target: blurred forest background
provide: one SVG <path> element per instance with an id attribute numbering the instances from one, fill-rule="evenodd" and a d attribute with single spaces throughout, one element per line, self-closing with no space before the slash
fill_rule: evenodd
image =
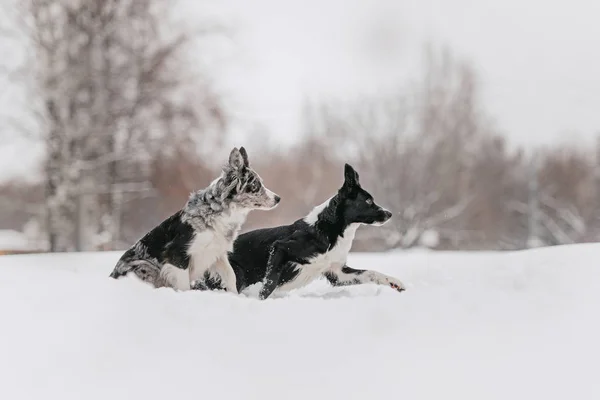
<path id="1" fill-rule="evenodd" d="M 600 143 L 583 148 L 560 145 L 526 149 L 510 143 L 490 116 L 480 95 L 481 83 L 476 68 L 443 45 L 422 45 L 422 68 L 409 83 L 399 82 L 396 89 L 347 99 L 307 98 L 300 114 L 298 139 L 285 147 L 269 140 L 269 135 L 286 135 L 286 132 L 266 132 L 262 126 L 249 127 L 243 140 L 231 135 L 236 113 L 226 94 L 220 91 L 210 70 L 197 61 L 199 47 L 210 53 L 214 42 L 230 35 L 232 28 L 218 20 L 207 20 L 190 28 L 171 17 L 173 2 L 154 0 L 23 0 L 6 3 L 0 21 L 0 42 L 20 42 L 27 50 L 19 63 L 0 60 L 0 75 L 11 81 L 20 80 L 27 89 L 26 118 L 5 118 L 1 120 L 3 140 L 25 135 L 40 145 L 44 160 L 33 180 L 7 179 L 0 182 L 0 229 L 22 235 L 8 251 L 77 251 L 123 249 L 184 204 L 190 192 L 203 188 L 217 175 L 231 147 L 249 144 L 250 161 L 269 187 L 283 197 L 281 205 L 272 212 L 252 212 L 244 230 L 289 222 L 298 218 L 333 194 L 342 182 L 344 161 L 353 164 L 360 173 L 362 185 L 374 195 L 377 202 L 394 212 L 394 218 L 385 227 L 360 229 L 353 250 L 376 251 L 422 247 L 449 250 L 504 250 L 593 241 L 600 238 Z"/>

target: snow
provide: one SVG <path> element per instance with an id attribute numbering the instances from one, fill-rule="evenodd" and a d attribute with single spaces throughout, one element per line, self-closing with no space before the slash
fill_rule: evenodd
<path id="1" fill-rule="evenodd" d="M 260 301 L 249 294 L 200 293 L 153 289 L 133 280 L 113 281 L 107 277 L 120 253 L 104 253 L 0 256 L 0 377 L 0 397 L 7 399 L 256 399 L 523 399 L 598 399 L 600 395 L 597 364 L 600 354 L 600 286 L 600 245 L 578 245 L 513 253 L 465 253 L 399 252 L 384 254 L 352 254 L 348 263 L 353 267 L 372 268 L 401 278 L 409 288 L 403 293 L 376 286 L 331 288 L 322 280 L 294 292 Z"/>

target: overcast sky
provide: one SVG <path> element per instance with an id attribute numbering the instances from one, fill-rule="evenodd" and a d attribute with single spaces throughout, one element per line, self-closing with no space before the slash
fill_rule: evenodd
<path id="1" fill-rule="evenodd" d="M 235 108 L 241 116 L 265 123 L 276 132 L 291 133 L 296 125 L 297 111 L 305 95 L 314 96 L 322 93 L 340 95 L 379 90 L 395 82 L 415 75 L 423 44 L 427 42 L 450 46 L 457 55 L 471 61 L 481 78 L 485 104 L 497 124 L 515 143 L 527 145 L 582 141 L 600 133 L 600 0 L 543 1 L 530 0 L 220 0 L 215 7 L 225 18 L 236 22 L 236 60 L 223 73 L 222 78 L 239 102 Z"/>
<path id="2" fill-rule="evenodd" d="M 181 0 L 180 13 L 192 26 L 210 11 L 234 28 L 233 34 L 216 66 L 215 81 L 228 95 L 231 107 L 237 119 L 245 123 L 238 126 L 238 134 L 253 124 L 261 124 L 280 137 L 296 134 L 298 114 L 304 98 L 331 95 L 341 97 L 381 91 L 417 77 L 424 42 L 451 46 L 456 55 L 470 61 L 480 76 L 485 106 L 497 124 L 513 143 L 527 146 L 558 143 L 585 143 L 600 131 L 600 0 L 543 1 L 537 0 L 204 0 Z M 13 146 L 3 145 L 0 149 L 3 174 L 31 170 L 33 159 L 41 154 L 40 148 L 20 145 L 18 153 Z M 1 115 L 20 115 L 13 111 L 15 103 L 14 88 L 2 84 L 0 96 Z"/>

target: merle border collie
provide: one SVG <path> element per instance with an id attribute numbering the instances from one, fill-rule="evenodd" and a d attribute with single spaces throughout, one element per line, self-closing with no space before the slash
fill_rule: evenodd
<path id="1" fill-rule="evenodd" d="M 224 167 L 220 176 L 207 187 L 192 194 L 183 209 L 174 214 L 144 236 L 122 255 L 110 276 L 116 279 L 131 273 L 155 287 L 169 287 L 179 290 L 190 290 L 191 282 L 195 281 L 195 289 L 206 289 L 205 281 L 216 282 L 225 290 L 237 293 L 236 284 L 236 277 L 227 256 L 249 212 L 254 209 L 268 210 L 274 208 L 280 202 L 280 197 L 266 188 L 258 174 L 250 167 L 246 150 L 242 147 L 231 150 L 228 163 Z"/>
<path id="2" fill-rule="evenodd" d="M 290 225 L 256 230 L 241 234 L 234 243 L 233 250 L 228 256 L 236 274 L 239 291 L 256 283 L 263 282 L 259 297 L 264 300 L 271 295 L 274 290 L 285 291 L 301 287 L 318 278 L 323 276 L 334 286 L 344 286 L 371 283 L 388 286 L 398 291 L 406 290 L 403 283 L 397 279 L 375 271 L 354 269 L 345 264 L 357 229 L 361 224 L 372 225 L 382 225 L 392 217 L 391 212 L 375 204 L 372 196 L 360 186 L 358 173 L 350 165 L 345 164 L 345 180 L 338 193 L 303 218 Z"/>

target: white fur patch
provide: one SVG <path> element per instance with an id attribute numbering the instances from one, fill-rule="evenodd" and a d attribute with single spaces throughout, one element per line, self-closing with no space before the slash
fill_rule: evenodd
<path id="1" fill-rule="evenodd" d="M 163 279 L 172 287 L 177 290 L 181 290 L 182 291 L 190 289 L 189 272 L 184 269 L 178 268 L 170 264 L 165 264 L 161 270 L 160 274 Z"/>
<path id="2" fill-rule="evenodd" d="M 302 287 L 315 280 L 321 277 L 324 272 L 328 270 L 333 266 L 339 265 L 343 266 L 346 262 L 359 224 L 350 224 L 344 232 L 344 237 L 339 237 L 336 245 L 324 254 L 320 254 L 311 259 L 309 264 L 301 265 L 297 267 L 300 271 L 298 275 L 291 281 L 276 289 L 279 291 L 286 291 Z"/>
<path id="3" fill-rule="evenodd" d="M 188 279 L 188 287 L 190 282 L 200 278 L 220 259 L 226 257 L 227 253 L 233 249 L 233 243 L 242 225 L 245 221 L 249 210 L 241 209 L 232 209 L 229 214 L 225 214 L 214 221 L 212 228 L 196 233 L 188 249 L 188 253 L 191 258 L 190 269 Z M 231 274 L 220 274 L 224 284 L 228 288 L 235 287 L 235 275 L 231 269 Z M 232 268 L 227 265 L 220 268 L 228 267 Z"/>
<path id="4" fill-rule="evenodd" d="M 280 203 L 275 203 L 275 198 L 277 195 L 273 192 L 265 187 L 265 190 L 268 200 L 274 205 L 270 206 L 266 206 L 257 208 L 257 209 L 262 210 L 270 210 L 275 208 Z"/>
<path id="5" fill-rule="evenodd" d="M 307 224 L 311 225 L 315 224 L 318 219 L 319 214 L 325 209 L 330 202 L 333 197 L 331 197 L 328 199 L 323 203 L 313 208 L 313 209 L 304 219 L 304 220 Z"/>
<path id="6" fill-rule="evenodd" d="M 128 280 L 134 281 L 137 283 L 141 283 L 150 287 L 154 288 L 154 286 L 152 283 L 145 281 L 141 279 L 133 272 L 129 272 L 124 275 Z"/>
<path id="7" fill-rule="evenodd" d="M 200 278 L 217 260 L 217 259 L 228 252 L 233 245 L 224 236 L 218 235 L 212 230 L 207 230 L 196 234 L 188 249 L 188 253 L 191 257 L 191 260 L 189 276 L 192 281 Z"/>

